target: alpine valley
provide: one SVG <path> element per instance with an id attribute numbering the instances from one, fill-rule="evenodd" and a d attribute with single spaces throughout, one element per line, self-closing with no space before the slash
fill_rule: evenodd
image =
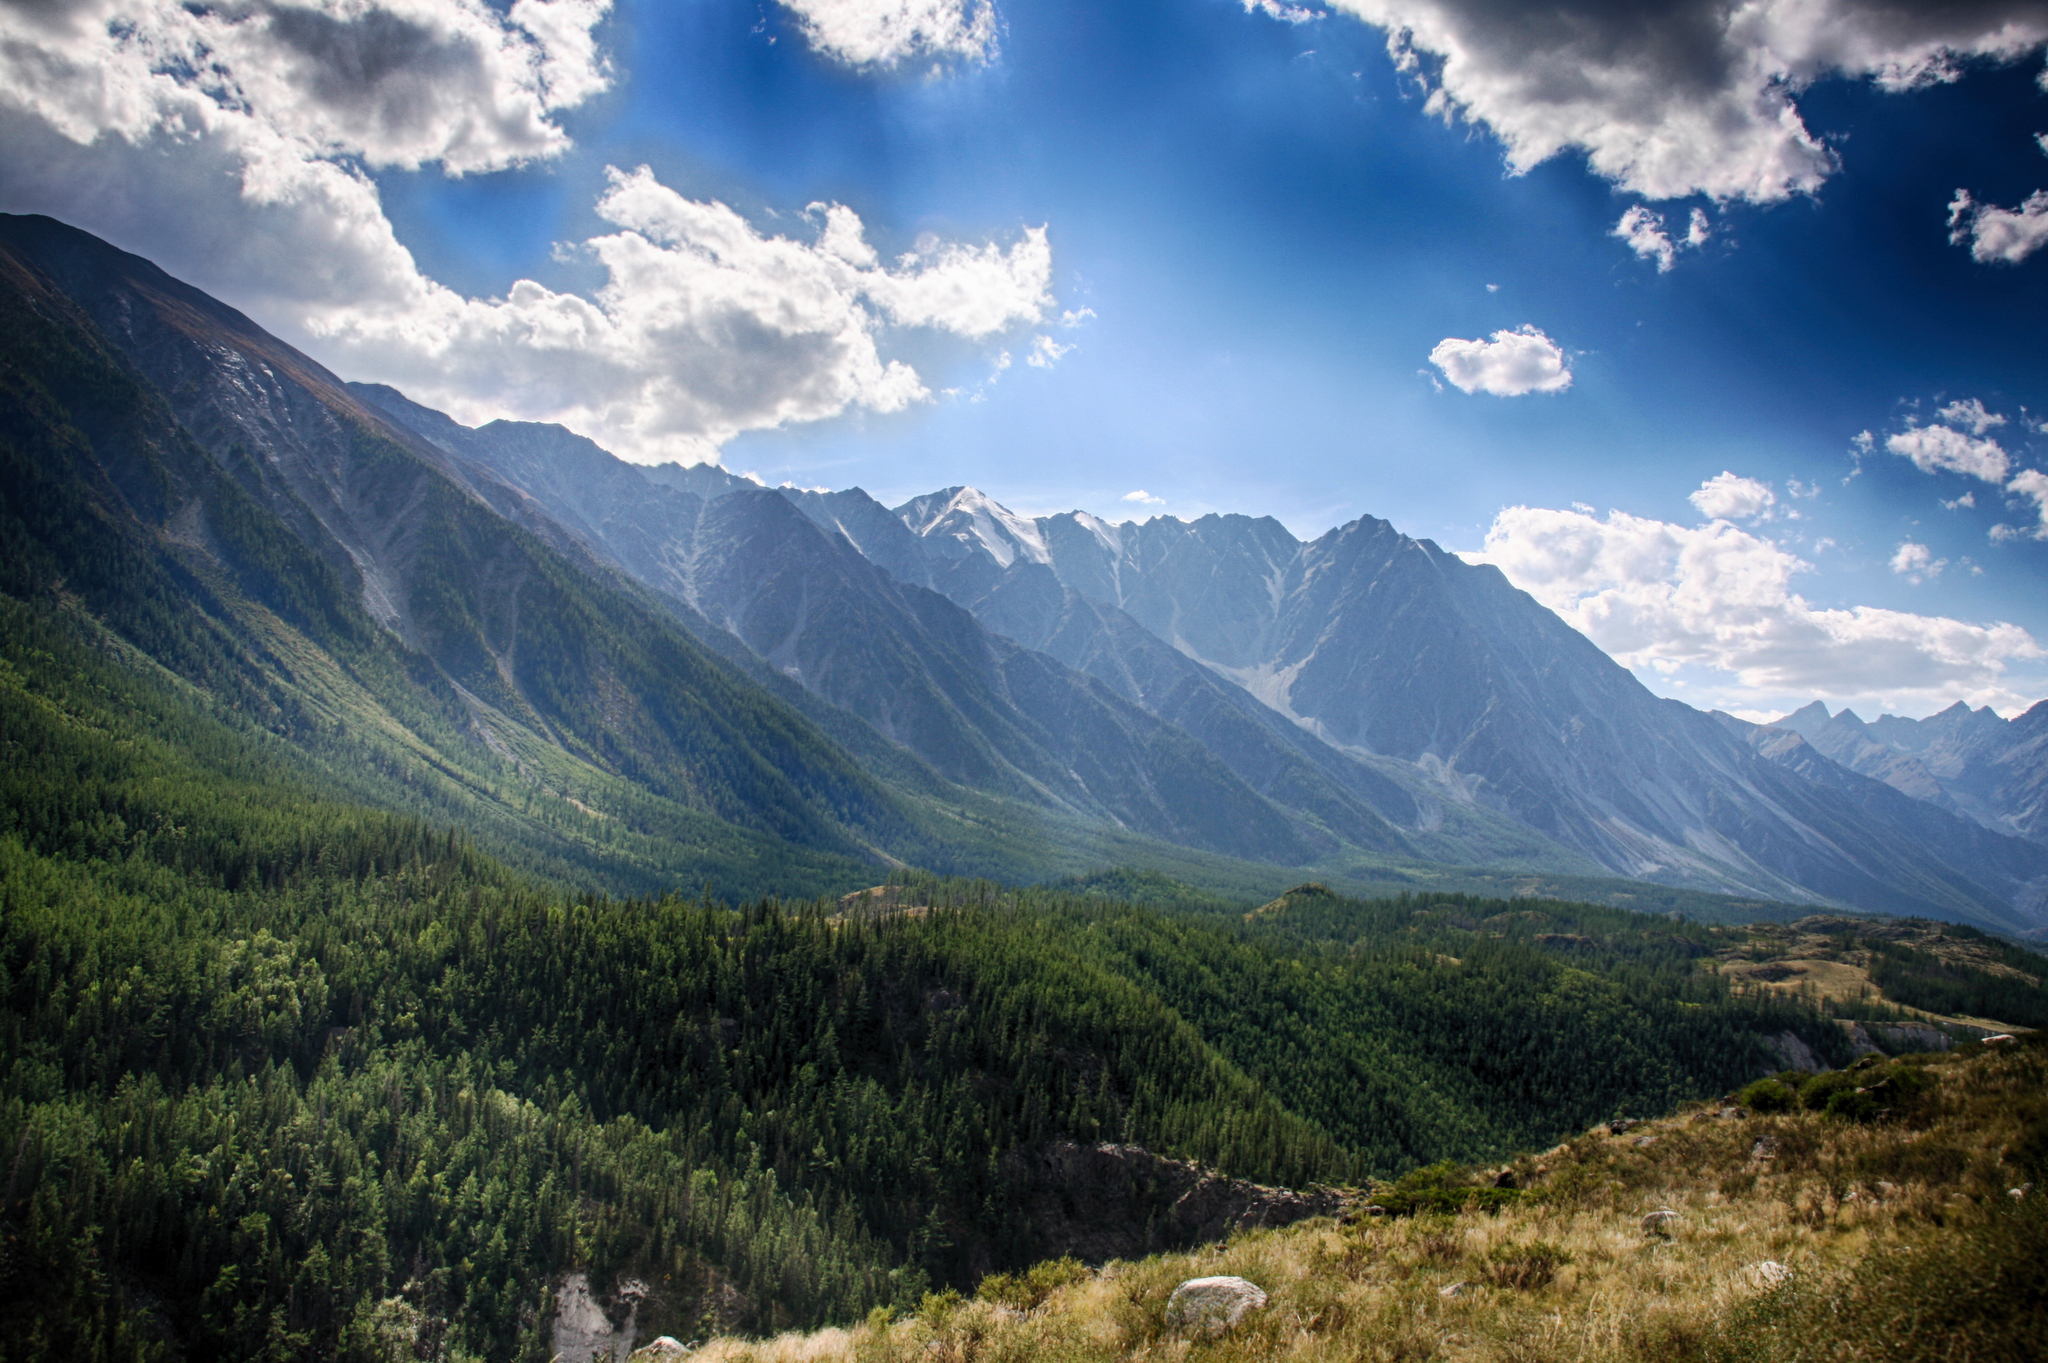
<path id="1" fill-rule="evenodd" d="M 967 486 L 885 507 L 863 492 L 765 488 L 713 465 L 635 465 L 556 425 L 457 422 L 389 387 L 352 384 L 150 263 L 49 218 L 0 216 L 0 758 L 0 1359 L 617 1358 L 652 1336 L 769 1331 L 952 1310 L 949 1288 L 1032 1309 L 1033 1262 L 1137 1258 L 1344 1211 L 1387 1177 L 1439 1211 L 1518 1197 L 1469 1173 L 1617 1118 L 1653 1118 L 1770 1075 L 2036 1025 L 2048 1004 L 2033 940 L 2048 939 L 2048 701 L 2011 720 L 1961 707 L 1919 722 L 1807 708 L 1762 727 L 1660 697 L 1502 575 L 1365 517 L 1303 543 L 1273 519 L 1022 517 Z"/>

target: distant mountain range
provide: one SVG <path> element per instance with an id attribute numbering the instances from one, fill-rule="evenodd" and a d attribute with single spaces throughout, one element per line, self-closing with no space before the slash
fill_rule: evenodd
<path id="1" fill-rule="evenodd" d="M 470 429 L 385 387 L 346 384 L 235 312 L 138 259 L 46 218 L 0 217 L 0 289 L 45 371 L 7 413 L 9 594 L 66 602 L 150 660 L 285 736 L 363 797 L 477 825 L 526 855 L 631 886 L 704 876 L 747 887 L 849 886 L 894 863 L 1029 880 L 1125 861 L 1223 877 L 1262 867 L 1394 882 L 1460 866 L 1492 879 L 1610 877 L 1744 897 L 1940 916 L 2022 936 L 2048 934 L 2047 706 L 2009 723 L 1985 710 L 1868 725 L 1812 707 L 1762 729 L 1660 698 L 1500 574 L 1366 517 L 1303 543 L 1274 521 L 1233 515 L 1112 525 L 1081 512 L 1025 519 L 972 488 L 948 488 L 888 509 L 863 492 L 768 489 L 710 466 L 635 466 L 556 426 L 500 421 Z"/>

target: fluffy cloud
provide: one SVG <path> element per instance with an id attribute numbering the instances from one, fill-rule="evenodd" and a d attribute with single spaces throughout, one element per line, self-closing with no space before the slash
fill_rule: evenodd
<path id="1" fill-rule="evenodd" d="M 1907 428 L 1886 438 L 1885 445 L 1891 452 L 1908 458 L 1924 472 L 1959 472 L 1990 482 L 2002 482 L 2009 468 L 2009 456 L 1994 439 L 1973 437 L 1946 425 Z"/>
<path id="2" fill-rule="evenodd" d="M 1165 505 L 1166 499 L 1162 497 L 1156 496 L 1142 489 L 1138 489 L 1131 492 L 1124 494 L 1120 500 L 1141 505 Z"/>
<path id="3" fill-rule="evenodd" d="M 1584 152 L 1593 170 L 1646 199 L 1671 199 L 1693 194 L 1765 202 L 1815 190 L 1835 167 L 1835 156 L 1803 123 L 1795 99 L 1813 81 L 1840 74 L 1898 91 L 1954 80 L 1970 58 L 2015 59 L 2048 42 L 2048 12 L 2035 0 L 1744 0 L 1568 0 L 1536 7 L 1495 0 L 1329 0 L 1388 33 L 1389 51 L 1403 71 L 1426 87 L 1431 112 L 1487 126 L 1503 142 L 1510 169 L 1520 172 L 1569 149 Z"/>
<path id="4" fill-rule="evenodd" d="M 815 50 L 836 61 L 853 67 L 887 68 L 911 59 L 986 62 L 995 55 L 998 23 L 990 0 L 782 0 Z"/>
<path id="5" fill-rule="evenodd" d="M 1990 429 L 2007 424 L 2008 418 L 2003 415 L 1990 412 L 1980 399 L 1971 398 L 1953 401 L 1939 409 L 1937 415 L 1945 422 L 1960 429 L 1966 429 L 1980 436 Z"/>
<path id="6" fill-rule="evenodd" d="M 1662 216 L 1641 205 L 1635 205 L 1626 210 L 1611 235 L 1624 240 L 1635 254 L 1644 259 L 1655 259 L 1659 273 L 1669 272 L 1675 263 L 1676 247 L 1665 229 Z"/>
<path id="7" fill-rule="evenodd" d="M 1518 396 L 1533 392 L 1562 392 L 1571 385 L 1571 373 L 1564 351 L 1533 325 L 1525 325 L 1517 331 L 1497 330 L 1489 340 L 1444 339 L 1434 347 L 1428 358 L 1454 386 L 1467 393 L 1485 392 L 1499 396 Z"/>
<path id="8" fill-rule="evenodd" d="M 622 230 L 585 243 L 608 278 L 592 299 L 521 281 L 503 299 L 473 300 L 432 285 L 411 309 L 336 309 L 319 318 L 325 341 L 360 373 L 398 383 L 455 412 L 501 412 L 560 421 L 631 458 L 706 460 L 738 432 L 820 419 L 854 407 L 889 413 L 930 397 L 914 370 L 879 353 L 876 337 L 885 323 L 925 327 L 976 340 L 1044 316 L 1051 259 L 1044 228 L 1031 229 L 1009 247 L 944 245 L 885 264 L 866 242 L 858 215 L 841 206 L 814 205 L 815 241 L 763 235 L 723 203 L 691 201 L 658 182 L 645 167 L 630 173 L 615 170 L 597 212 Z"/>
<path id="9" fill-rule="evenodd" d="M 1321 12 L 1281 0 L 1241 0 L 1246 13 L 1262 13 L 1276 20 L 1295 25 L 1316 21 L 1326 16 Z"/>
<path id="10" fill-rule="evenodd" d="M 2015 210 L 1976 202 L 1966 189 L 1958 189 L 1949 207 L 1950 242 L 1956 244 L 1969 243 L 1971 258 L 1981 263 L 2018 264 L 2048 243 L 2048 190 L 2035 191 Z"/>
<path id="11" fill-rule="evenodd" d="M 1917 584 L 1923 574 L 1930 577 L 1938 577 L 1948 564 L 1947 559 L 1935 559 L 1930 547 L 1907 540 L 1899 544 L 1888 564 L 1894 574 L 1908 576 Z"/>
<path id="12" fill-rule="evenodd" d="M 710 458 L 735 432 L 827 417 L 854 407 L 890 412 L 929 396 L 916 372 L 881 355 L 877 340 L 891 327 L 920 327 L 978 341 L 1044 317 L 1052 255 L 1043 227 L 1007 245 L 934 243 L 885 264 L 849 208 L 813 204 L 803 240 L 762 234 L 723 204 L 687 201 L 642 172 L 614 172 L 597 210 L 617 231 L 582 244 L 607 281 L 587 297 L 521 280 L 500 299 L 466 299 L 425 276 L 396 236 L 363 166 L 440 166 L 450 174 L 497 169 L 555 155 L 569 144 L 556 117 L 609 79 L 592 33 L 606 12 L 603 0 L 520 0 L 501 11 L 474 0 L 323 0 L 323 5 L 213 10 L 162 3 L 121 24 L 101 5 L 0 6 L 0 208 L 51 213 L 139 252 L 234 304 L 349 376 L 388 381 L 469 421 L 501 415 L 560 421 L 634 459 Z"/>
<path id="13" fill-rule="evenodd" d="M 605 88 L 610 78 L 592 33 L 609 8 L 605 0 L 518 0 L 501 12 L 474 0 L 314 0 L 299 4 L 201 6 L 163 0 L 54 0 L 0 9 L 0 99 L 81 144 L 107 134 L 136 143 L 164 133 L 183 138 L 226 137 L 238 143 L 249 163 L 243 189 L 279 197 L 292 191 L 296 161 L 310 155 L 346 154 L 374 167 L 416 168 L 433 162 L 456 174 L 503 168 L 558 153 L 568 142 L 553 116 Z"/>
<path id="14" fill-rule="evenodd" d="M 2048 475 L 2038 470 L 2024 470 L 2014 477 L 2007 486 L 2008 492 L 2028 498 L 2034 503 L 2038 524 L 2033 536 L 2038 539 L 2048 539 Z"/>
<path id="15" fill-rule="evenodd" d="M 1062 357 L 1077 347 L 1059 344 L 1049 335 L 1040 334 L 1034 337 L 1026 361 L 1032 367 L 1047 369 L 1053 368 Z"/>
<path id="16" fill-rule="evenodd" d="M 1912 709 L 1935 707 L 1957 698 L 2010 709 L 2031 699 L 2008 686 L 2005 673 L 2014 662 L 2048 657 L 2024 628 L 2004 622 L 1986 625 L 1869 607 L 1816 608 L 1793 589 L 1794 578 L 1813 567 L 1777 544 L 1721 520 L 1691 528 L 1611 511 L 1603 520 L 1583 511 L 1513 506 L 1498 513 L 1482 551 L 1466 558 L 1492 564 L 1625 665 L 1667 673 L 1689 666 L 1734 679 L 1723 702 L 1760 710 L 1787 697 L 1826 697 Z"/>
<path id="17" fill-rule="evenodd" d="M 1725 471 L 1703 483 L 1688 499 L 1701 514 L 1713 519 L 1728 520 L 1743 520 L 1770 516 L 1776 504 L 1775 494 L 1768 484 Z"/>

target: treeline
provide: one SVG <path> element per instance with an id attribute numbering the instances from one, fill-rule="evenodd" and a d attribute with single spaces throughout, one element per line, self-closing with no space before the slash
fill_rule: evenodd
<path id="1" fill-rule="evenodd" d="M 1987 971 L 1945 961 L 1932 953 L 1894 942 L 1871 942 L 1869 973 L 1872 981 L 1891 999 L 1906 1006 L 1944 1015 L 1988 1018 L 2019 1027 L 2048 1028 L 2048 988 L 2044 988 L 2043 977 L 2048 974 L 2048 958 L 1994 941 L 1966 928 L 1944 925 L 1943 932 L 1979 941 L 1992 949 L 2004 971 Z"/>

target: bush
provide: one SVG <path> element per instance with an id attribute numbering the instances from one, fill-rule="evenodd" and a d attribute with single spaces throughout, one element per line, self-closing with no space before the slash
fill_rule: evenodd
<path id="1" fill-rule="evenodd" d="M 1799 1098 L 1790 1087 L 1776 1078 L 1766 1078 L 1751 1084 L 1736 1096 L 1740 1105 L 1758 1113 L 1777 1113 L 1790 1111 L 1799 1105 Z"/>
<path id="2" fill-rule="evenodd" d="M 1059 1288 L 1087 1278 L 1090 1273 L 1086 1266 L 1069 1256 L 1056 1260 L 1042 1262 L 1019 1274 L 997 1273 L 984 1278 L 977 1289 L 978 1299 L 1019 1310 L 1030 1310 L 1042 1304 Z"/>
<path id="3" fill-rule="evenodd" d="M 1392 1215 L 1411 1215 L 1421 1212 L 1454 1215 L 1468 1208 L 1492 1212 L 1524 1200 L 1521 1190 L 1476 1185 L 1468 1172 L 1448 1160 L 1410 1171 L 1395 1182 L 1392 1187 L 1374 1196 L 1370 1201 Z"/>

